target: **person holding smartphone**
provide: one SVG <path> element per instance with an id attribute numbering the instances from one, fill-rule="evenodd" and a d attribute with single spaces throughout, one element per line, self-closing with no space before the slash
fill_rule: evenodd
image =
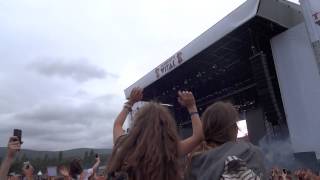
<path id="1" fill-rule="evenodd" d="M 7 175 L 11 166 L 11 165 L 13 162 L 16 154 L 21 148 L 21 142 L 17 136 L 13 136 L 9 138 L 9 140 L 7 148 L 7 153 L 5 157 L 4 158 L 3 162 L 1 163 L 0 172 L 0 180 L 7 179 Z"/>

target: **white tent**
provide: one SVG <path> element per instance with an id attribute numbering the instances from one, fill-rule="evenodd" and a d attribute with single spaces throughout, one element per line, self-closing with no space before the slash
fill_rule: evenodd
<path id="1" fill-rule="evenodd" d="M 42 176 L 43 175 L 41 171 L 40 170 L 37 174 L 38 176 Z"/>

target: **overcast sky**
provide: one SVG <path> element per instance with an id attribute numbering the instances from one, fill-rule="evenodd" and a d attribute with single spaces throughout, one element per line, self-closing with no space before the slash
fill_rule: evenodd
<path id="1" fill-rule="evenodd" d="M 83 147 L 102 148 L 111 147 L 113 121 L 125 101 L 123 90 L 169 57 L 199 35 L 242 3 L 245 0 L 199 0 L 195 1 L 175 0 L 67 0 L 0 0 L 0 146 L 5 146 L 13 128 L 19 128 L 23 129 L 24 148 L 43 150 L 60 150 Z"/>

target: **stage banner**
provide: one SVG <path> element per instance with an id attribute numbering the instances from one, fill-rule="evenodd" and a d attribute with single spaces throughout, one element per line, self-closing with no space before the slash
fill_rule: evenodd
<path id="1" fill-rule="evenodd" d="M 305 20 L 305 24 L 306 24 L 310 40 L 312 44 L 313 48 L 316 58 L 318 66 L 319 71 L 320 73 L 320 0 L 300 0 L 300 2 L 303 12 Z"/>

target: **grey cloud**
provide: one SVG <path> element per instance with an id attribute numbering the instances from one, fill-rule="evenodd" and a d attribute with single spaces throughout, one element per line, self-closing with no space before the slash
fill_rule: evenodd
<path id="1" fill-rule="evenodd" d="M 21 122 L 12 123 L 0 132 L 2 139 L 1 138 L 2 143 L 0 144 L 5 145 L 5 140 L 8 140 L 3 137 L 7 137 L 12 134 L 12 128 L 19 128 L 23 130 L 23 139 L 24 143 L 22 147 L 30 149 L 55 150 L 58 148 L 62 149 L 67 148 L 84 147 L 100 145 L 100 142 L 96 142 L 96 137 L 100 137 L 105 140 L 103 146 L 107 147 L 111 145 L 112 141 L 107 141 L 108 137 L 108 133 L 101 133 L 103 130 L 111 132 L 112 130 L 112 121 L 108 120 L 94 120 L 99 123 L 91 125 L 87 125 L 79 123 L 75 124 L 69 123 L 63 123 L 54 121 L 50 122 L 37 123 L 30 120 L 27 121 L 24 121 L 21 126 Z M 73 144 L 73 146 L 69 145 Z"/>
<path id="2" fill-rule="evenodd" d="M 107 104 L 113 101 L 117 101 L 122 102 L 118 100 L 121 100 L 121 97 L 117 97 L 116 95 L 112 94 L 106 94 L 95 98 L 93 99 L 96 101 L 102 103 Z"/>
<path id="3" fill-rule="evenodd" d="M 9 101 L 5 99 L 2 99 L 0 96 L 0 114 L 9 112 L 13 109 L 12 107 L 13 105 L 9 103 Z"/>
<path id="4" fill-rule="evenodd" d="M 66 102 L 64 103 L 60 103 L 46 104 L 38 105 L 29 109 L 25 110 L 26 111 L 14 114 L 14 118 L 20 120 L 31 120 L 34 122 L 46 122 L 55 121 L 63 123 L 83 123 L 87 124 L 91 123 L 94 119 L 109 119 L 114 117 L 115 113 L 112 111 L 105 105 L 101 103 L 93 102 L 85 103 L 78 105 Z"/>
<path id="5" fill-rule="evenodd" d="M 77 98 L 81 98 L 90 100 L 101 103 L 110 103 L 110 101 L 118 101 L 122 99 L 122 96 L 120 96 L 116 94 L 103 94 L 99 96 L 94 96 L 87 92 L 87 91 L 81 89 L 77 91 L 73 96 L 73 97 Z M 121 100 L 120 102 L 122 102 Z"/>
<path id="6" fill-rule="evenodd" d="M 78 147 L 112 147 L 112 134 L 113 120 L 115 119 L 118 110 L 113 103 L 105 103 L 95 100 L 89 101 L 79 104 L 75 102 L 53 102 L 39 105 L 23 110 L 23 112 L 18 112 L 10 114 L 0 114 L 0 120 L 1 124 L 0 133 L 1 137 L 7 137 L 11 135 L 14 128 L 19 128 L 23 130 L 24 148 L 44 150 L 55 150 L 68 149 Z M 0 141 L 0 146 L 6 143 L 7 139 L 1 138 Z M 115 108 L 110 108 L 111 104 L 115 106 Z"/>
<path id="7" fill-rule="evenodd" d="M 104 69 L 89 63 L 86 59 L 70 60 L 72 61 L 59 58 L 54 59 L 52 58 L 41 58 L 30 64 L 29 65 L 28 67 L 34 70 L 40 74 L 50 77 L 70 78 L 78 82 L 84 82 L 88 81 L 92 79 L 103 79 L 107 77 L 117 78 L 117 75 L 107 72 Z"/>

